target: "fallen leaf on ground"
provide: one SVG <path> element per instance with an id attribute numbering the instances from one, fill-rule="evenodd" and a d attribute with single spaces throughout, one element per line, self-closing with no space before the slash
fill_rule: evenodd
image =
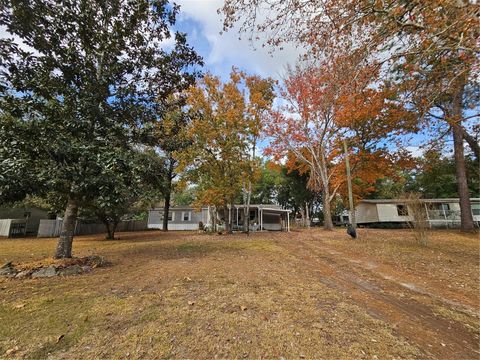
<path id="1" fill-rule="evenodd" d="M 9 349 L 4 353 L 7 355 L 12 354 L 18 351 L 20 349 L 18 348 L 20 347 L 16 346 L 13 348 Z"/>

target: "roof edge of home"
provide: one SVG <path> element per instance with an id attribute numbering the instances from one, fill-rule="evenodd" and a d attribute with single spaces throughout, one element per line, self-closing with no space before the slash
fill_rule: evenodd
<path id="1" fill-rule="evenodd" d="M 408 201 L 408 199 L 362 199 L 364 200 L 360 200 L 360 202 L 369 203 L 402 203 Z M 441 198 L 427 199 L 421 198 L 420 200 L 424 202 L 459 202 L 459 198 Z M 470 198 L 471 203 L 472 202 L 480 202 L 480 198 Z"/>
<path id="2" fill-rule="evenodd" d="M 261 207 L 264 209 L 279 210 L 286 210 L 280 207 L 282 206 L 275 204 L 252 204 L 251 203 L 250 208 L 254 208 Z M 206 209 L 209 207 L 207 206 L 196 207 L 192 206 L 187 206 L 181 205 L 183 206 L 170 206 L 170 210 L 180 210 L 184 209 L 187 210 L 202 209 Z M 150 209 L 151 210 L 162 210 L 165 208 L 164 207 L 160 205 L 160 206 L 157 205 Z M 246 205 L 240 204 L 236 204 L 232 206 L 235 208 L 242 208 Z"/>

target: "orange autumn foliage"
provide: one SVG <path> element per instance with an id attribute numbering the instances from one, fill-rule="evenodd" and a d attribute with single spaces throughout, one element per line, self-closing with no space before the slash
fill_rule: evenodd
<path id="1" fill-rule="evenodd" d="M 346 175 L 342 143 L 344 139 L 348 140 L 355 199 L 360 199 L 375 191 L 375 182 L 385 177 L 396 177 L 399 169 L 413 166 L 413 162 L 408 153 L 397 146 L 387 146 L 386 141 L 391 142 L 401 134 L 416 131 L 416 119 L 413 113 L 403 107 L 392 90 L 384 88 L 378 89 L 372 83 L 376 72 L 369 68 L 359 69 L 358 76 L 348 81 L 347 70 L 351 64 L 342 62 L 347 58 L 336 58 L 333 66 L 329 67 L 304 69 L 291 74 L 282 93 L 292 105 L 273 113 L 266 133 L 274 139 L 265 152 L 278 160 L 286 157 L 286 167 L 310 174 L 310 185 L 313 190 L 322 191 L 331 201 L 336 194 L 346 196 Z M 325 80 L 338 79 L 334 86 Z M 296 111 L 296 115 L 289 115 Z"/>

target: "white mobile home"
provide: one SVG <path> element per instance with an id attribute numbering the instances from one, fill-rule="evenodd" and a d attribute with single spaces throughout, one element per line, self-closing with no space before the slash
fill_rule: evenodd
<path id="1" fill-rule="evenodd" d="M 397 199 L 373 199 L 371 200 L 362 200 L 355 209 L 356 221 L 358 225 L 372 226 L 393 225 L 402 226 L 413 220 L 410 213 L 408 204 L 405 200 Z M 458 198 L 447 198 L 445 199 L 422 199 L 430 227 L 445 227 L 452 228 L 459 227 L 460 223 L 460 207 Z M 471 198 L 471 205 L 473 218 L 477 225 L 480 223 L 480 198 Z"/>
<path id="2" fill-rule="evenodd" d="M 212 226 L 214 216 L 216 216 L 217 224 L 225 224 L 226 219 L 223 209 L 214 212 L 212 207 L 203 207 L 199 210 L 192 207 L 178 206 L 172 206 L 169 211 L 168 218 L 168 230 L 198 230 L 200 221 L 206 227 Z M 257 231 L 264 230 L 275 231 L 289 230 L 289 216 L 290 210 L 286 210 L 277 205 L 250 205 L 250 231 Z M 244 205 L 235 205 L 228 208 L 228 220 L 232 221 L 234 231 L 242 230 L 245 222 L 244 209 Z M 159 229 L 163 228 L 163 221 L 164 211 L 163 207 L 155 207 L 149 211 L 148 222 L 148 228 Z"/>
<path id="3" fill-rule="evenodd" d="M 171 206 L 168 215 L 168 230 L 199 230 L 199 223 L 207 224 L 207 212 L 203 208 L 199 210 L 192 207 L 178 206 Z M 151 229 L 163 229 L 163 224 L 164 211 L 163 207 L 155 207 L 149 211 L 147 227 Z"/>

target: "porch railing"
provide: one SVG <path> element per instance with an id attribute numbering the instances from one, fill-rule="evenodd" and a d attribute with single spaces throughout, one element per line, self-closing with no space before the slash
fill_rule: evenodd
<path id="1" fill-rule="evenodd" d="M 451 210 L 428 210 L 428 216 L 429 220 L 460 220 L 460 213 L 459 211 Z"/>

